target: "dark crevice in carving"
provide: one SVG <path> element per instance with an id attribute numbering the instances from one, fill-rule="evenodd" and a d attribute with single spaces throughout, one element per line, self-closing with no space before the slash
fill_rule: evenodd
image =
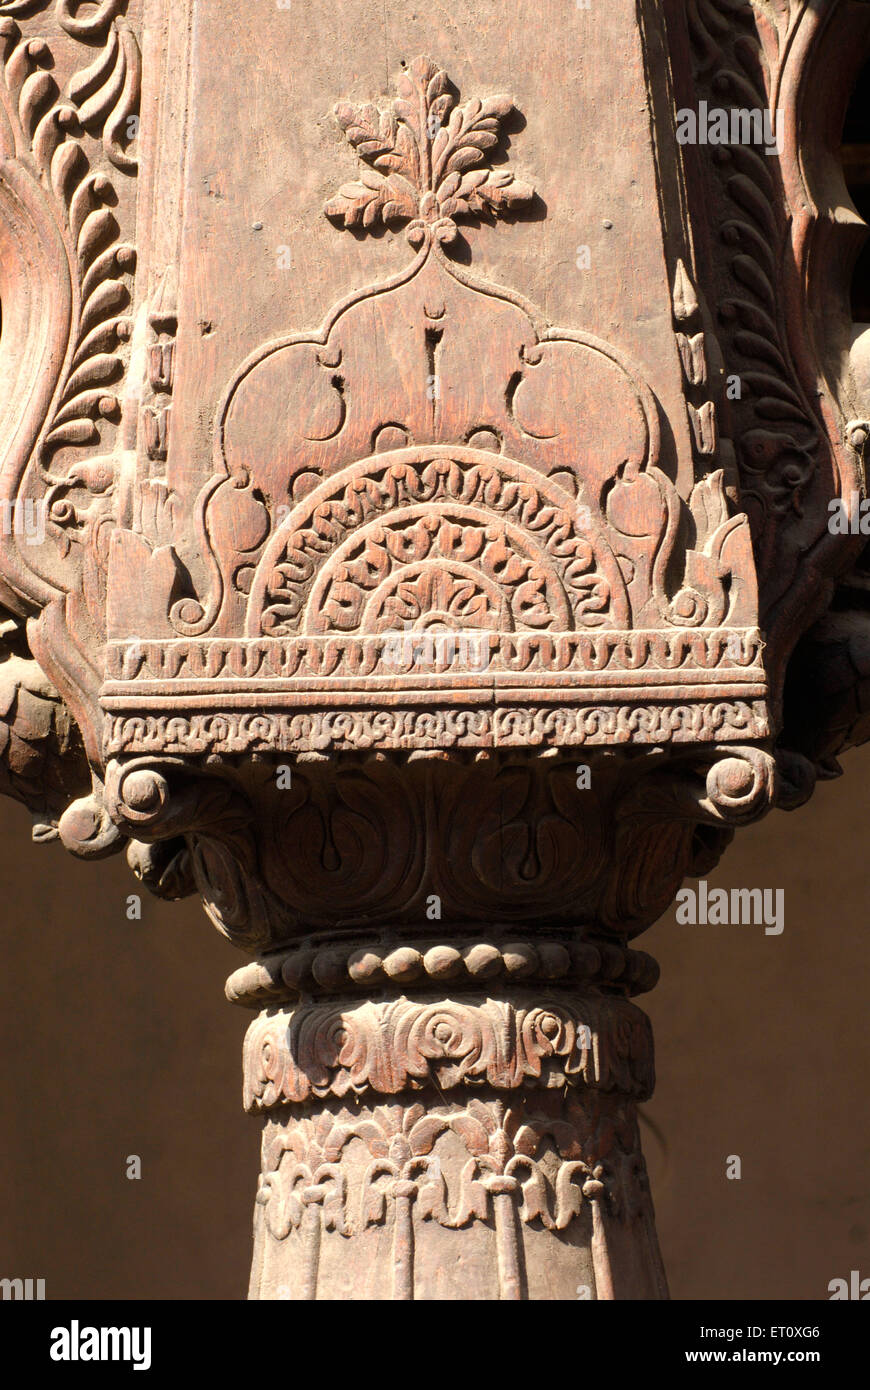
<path id="1" fill-rule="evenodd" d="M 843 130 L 841 154 L 846 185 L 855 207 L 866 222 L 870 223 L 870 60 L 860 72 L 853 90 Z M 857 258 L 852 284 L 852 316 L 857 328 L 870 328 L 870 237 Z"/>

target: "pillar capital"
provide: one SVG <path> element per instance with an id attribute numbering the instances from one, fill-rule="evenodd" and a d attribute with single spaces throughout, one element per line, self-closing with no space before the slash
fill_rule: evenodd
<path id="1" fill-rule="evenodd" d="M 831 522 L 864 495 L 868 416 L 865 332 L 850 317 L 849 273 L 865 229 L 846 204 L 837 147 L 849 84 L 870 44 L 868 5 L 651 0 L 518 8 L 496 28 L 466 5 L 461 40 L 411 3 L 258 7 L 170 0 L 0 0 L 0 787 L 30 806 L 38 835 L 85 859 L 125 853 L 134 875 L 164 899 L 198 893 L 213 924 L 250 957 L 227 982 L 228 998 L 254 1011 L 245 1046 L 245 1103 L 265 1124 L 252 1295 L 262 1297 L 395 1297 L 665 1297 L 635 1111 L 654 1086 L 650 1027 L 633 998 L 654 985 L 658 967 L 634 940 L 669 907 L 684 878 L 711 870 L 738 827 L 804 801 L 866 728 L 866 566 L 860 530 Z"/>

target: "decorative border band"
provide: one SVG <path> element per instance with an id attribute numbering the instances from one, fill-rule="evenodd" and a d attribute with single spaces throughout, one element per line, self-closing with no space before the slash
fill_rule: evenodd
<path id="1" fill-rule="evenodd" d="M 264 1011 L 249 1027 L 244 1044 L 244 1105 L 252 1112 L 292 1102 L 371 1091 L 388 1096 L 425 1087 L 488 1086 L 500 1090 L 585 1086 L 646 1100 L 654 1086 L 651 1026 L 645 1014 L 627 1000 L 591 992 L 568 996 L 536 991 L 499 1001 L 485 996 L 411 1001 L 407 997 L 359 1004 L 310 1004 L 293 1010 Z"/>
<path id="2" fill-rule="evenodd" d="M 231 710 L 189 714 L 107 713 L 104 737 L 104 755 L 150 753 L 185 754 L 276 750 L 290 752 L 377 748 L 514 747 L 684 743 L 763 740 L 769 736 L 768 710 L 765 701 L 720 700 L 703 702 L 644 705 L 540 706 L 502 706 L 494 708 L 407 709 L 337 709 L 302 713 L 254 712 Z"/>
<path id="3" fill-rule="evenodd" d="M 460 674 L 467 683 L 489 687 L 493 677 L 588 675 L 594 683 L 605 675 L 629 683 L 665 673 L 671 682 L 710 674 L 719 681 L 764 683 L 763 642 L 759 629 L 693 628 L 672 630 L 498 633 L 472 629 L 446 634 L 443 641 L 424 632 L 357 636 L 338 633 L 290 638 L 129 639 L 109 642 L 106 659 L 106 694 L 119 695 L 152 682 L 162 690 L 168 680 L 190 688 L 204 681 L 240 690 L 254 681 L 272 688 L 287 681 L 297 690 L 301 681 L 364 681 Z"/>

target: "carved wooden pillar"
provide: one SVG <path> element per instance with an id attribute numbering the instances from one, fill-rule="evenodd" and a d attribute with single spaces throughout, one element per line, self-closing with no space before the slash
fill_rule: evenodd
<path id="1" fill-rule="evenodd" d="M 517 2 L 507 24 L 470 0 L 447 22 L 408 3 L 254 7 L 213 0 L 0 0 L 0 344 L 4 789 L 32 807 L 36 834 L 87 858 L 124 851 L 137 877 L 167 899 L 198 892 L 213 923 L 253 958 L 228 981 L 228 997 L 254 1012 L 245 1043 L 245 1106 L 263 1118 L 252 1298 L 666 1298 L 635 1109 L 653 1090 L 652 1035 L 634 997 L 655 985 L 656 962 L 629 943 L 666 909 L 685 877 L 709 870 L 739 825 L 806 799 L 842 747 L 862 739 L 863 539 L 830 519 L 862 493 L 870 401 L 848 308 L 848 272 L 864 230 L 849 206 L 835 154 L 850 80 L 868 46 L 870 8 L 856 0 Z"/>

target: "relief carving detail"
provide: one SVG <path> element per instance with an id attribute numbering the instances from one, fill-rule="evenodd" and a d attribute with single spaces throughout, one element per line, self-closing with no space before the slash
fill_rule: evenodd
<path id="1" fill-rule="evenodd" d="M 499 1298 L 666 1298 L 636 1115 L 654 1085 L 651 1028 L 632 998 L 656 984 L 657 963 L 630 943 L 668 908 L 685 877 L 709 872 L 739 826 L 804 801 L 844 747 L 867 737 L 866 564 L 861 542 L 827 527 L 830 503 L 863 491 L 868 413 L 848 312 L 849 223 L 820 112 L 844 81 L 830 54 L 870 46 L 870 9 L 786 0 L 640 0 L 607 11 L 628 57 L 620 62 L 587 27 L 588 60 L 573 109 L 550 121 L 546 89 L 510 86 L 507 49 L 488 31 L 469 58 L 425 15 L 394 5 L 402 45 L 423 32 L 430 54 L 405 62 L 389 38 L 392 99 L 364 41 L 355 67 L 312 37 L 316 7 L 280 25 L 280 81 L 250 81 L 249 55 L 265 55 L 260 12 L 214 0 L 247 57 L 216 71 L 216 23 L 200 0 L 0 0 L 0 789 L 28 805 L 37 837 L 89 859 L 123 852 L 139 882 L 167 901 L 198 893 L 212 923 L 250 957 L 227 983 L 228 998 L 254 1011 L 245 1043 L 245 1105 L 265 1126 L 255 1217 L 253 1298 L 464 1297 Z M 623 228 L 606 219 L 613 272 L 540 310 L 530 291 L 540 247 L 600 218 L 600 169 L 611 168 Z M 778 148 L 682 145 L 676 111 L 705 101 L 782 115 Z M 259 206 L 298 231 L 313 279 L 292 307 L 263 291 Z M 614 112 L 643 114 L 631 147 L 607 125 Z M 603 62 L 614 70 L 606 104 L 584 86 Z M 316 51 L 317 110 L 300 73 Z M 597 100 L 596 161 L 583 120 Z M 570 45 L 586 20 L 569 6 Z"/>

